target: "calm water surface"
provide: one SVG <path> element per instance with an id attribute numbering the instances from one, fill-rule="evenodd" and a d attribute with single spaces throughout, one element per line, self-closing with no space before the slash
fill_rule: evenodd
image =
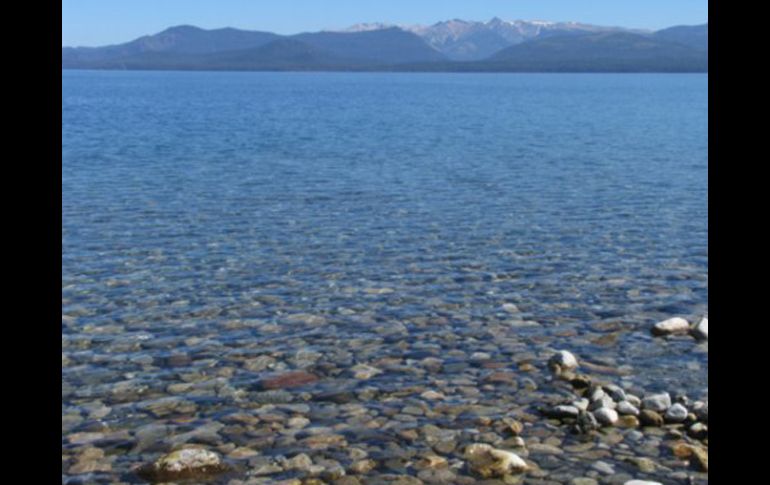
<path id="1" fill-rule="evenodd" d="M 432 386 L 436 376 L 399 373 L 397 369 L 429 356 L 453 359 L 471 381 L 486 372 L 482 366 L 461 367 L 474 352 L 487 352 L 493 361 L 508 365 L 528 358 L 538 365 L 553 349 L 568 349 L 595 363 L 630 370 L 623 383 L 650 389 L 683 390 L 696 397 L 707 396 L 707 346 L 688 339 L 652 340 L 648 326 L 671 315 L 695 319 L 708 311 L 707 75 L 224 73 L 62 71 L 62 270 L 63 448 L 73 448 L 66 435 L 77 432 L 123 432 L 124 445 L 115 447 L 111 476 L 121 475 L 166 448 L 136 449 L 135 429 L 160 422 L 182 433 L 251 406 L 256 381 L 278 370 L 311 369 L 322 378 L 294 397 L 317 411 L 313 393 L 334 388 L 357 389 L 344 372 L 358 362 L 392 369 L 364 383 L 373 388 Z M 143 408 L 168 394 L 195 402 L 195 410 L 157 416 Z M 259 356 L 275 359 L 267 369 L 251 363 Z M 500 307 L 513 302 L 521 312 L 511 314 Z M 345 419 L 318 417 L 325 427 Z M 92 411 L 102 405 L 111 409 L 105 417 Z M 383 403 L 366 405 L 374 414 Z"/>

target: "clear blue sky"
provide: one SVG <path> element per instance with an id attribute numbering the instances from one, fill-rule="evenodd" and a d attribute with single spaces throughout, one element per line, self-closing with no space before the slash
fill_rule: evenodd
<path id="1" fill-rule="evenodd" d="M 454 18 L 485 21 L 495 16 L 508 20 L 522 19 L 529 20 L 572 21 L 637 28 L 659 29 L 675 25 L 693 25 L 708 22 L 708 0 L 702 0 L 62 0 L 62 46 L 92 46 L 126 42 L 143 35 L 156 33 L 174 25 L 189 24 L 205 28 L 233 27 L 250 30 L 262 30 L 285 34 L 341 28 L 360 22 L 381 22 L 401 24 L 429 24 Z"/>

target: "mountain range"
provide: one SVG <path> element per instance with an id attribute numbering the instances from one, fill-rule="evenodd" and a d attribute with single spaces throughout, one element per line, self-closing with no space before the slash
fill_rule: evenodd
<path id="1" fill-rule="evenodd" d="M 457 19 L 426 26 L 404 26 L 384 24 L 358 24 L 341 31 L 326 31 L 288 35 L 228 28 L 206 30 L 192 26 L 178 26 L 122 44 L 102 47 L 62 47 L 62 69 L 229 70 L 340 70 L 554 72 L 708 72 L 708 24 L 696 26 L 677 26 L 657 31 L 608 27 L 569 22 L 507 21 L 495 18 L 487 22 L 466 21 Z"/>

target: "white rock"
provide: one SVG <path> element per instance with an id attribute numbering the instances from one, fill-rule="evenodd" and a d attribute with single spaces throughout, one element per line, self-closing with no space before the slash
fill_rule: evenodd
<path id="1" fill-rule="evenodd" d="M 632 394 L 626 394 L 626 399 L 624 399 L 637 408 L 641 408 L 641 399 L 638 397 Z"/>
<path id="2" fill-rule="evenodd" d="M 484 352 L 475 352 L 470 356 L 469 360 L 474 362 L 490 360 L 492 358 L 491 354 Z"/>
<path id="3" fill-rule="evenodd" d="M 581 399 L 573 401 L 570 405 L 574 406 L 580 410 L 587 411 L 590 403 L 588 399 L 584 398 L 581 398 Z"/>
<path id="4" fill-rule="evenodd" d="M 575 356 L 571 352 L 564 350 L 559 351 L 549 359 L 549 365 L 552 369 L 556 368 L 562 370 L 570 370 L 578 367 L 578 362 Z"/>
<path id="5" fill-rule="evenodd" d="M 617 422 L 619 418 L 618 414 L 615 410 L 606 407 L 602 407 L 593 412 L 594 416 L 599 423 L 606 425 L 613 425 Z"/>
<path id="6" fill-rule="evenodd" d="M 472 444 L 467 447 L 465 451 L 465 457 L 471 470 L 485 478 L 499 478 L 509 474 L 520 473 L 526 471 L 529 467 L 525 461 L 516 454 L 510 451 L 495 449 L 487 444 Z"/>
<path id="7" fill-rule="evenodd" d="M 614 468 L 608 463 L 601 461 L 597 461 L 590 467 L 595 470 L 607 475 L 611 475 L 615 474 Z"/>
<path id="8" fill-rule="evenodd" d="M 594 401 L 590 404 L 588 409 L 591 411 L 597 410 L 603 408 L 615 409 L 618 405 L 608 396 L 604 396 L 599 399 Z"/>
<path id="9" fill-rule="evenodd" d="M 298 416 L 299 417 L 294 417 L 289 419 L 288 422 L 288 426 L 291 428 L 301 428 L 305 427 L 310 424 L 310 420 L 309 419 L 304 417 Z"/>
<path id="10" fill-rule="evenodd" d="M 306 470 L 313 465 L 312 459 L 305 453 L 302 453 L 297 455 L 290 459 L 286 460 L 284 464 L 284 468 L 288 470 L 294 469 L 295 470 Z"/>
<path id="11" fill-rule="evenodd" d="M 524 448 L 526 445 L 524 439 L 519 436 L 517 436 L 511 439 L 511 443 L 513 447 L 517 447 Z"/>
<path id="12" fill-rule="evenodd" d="M 675 317 L 656 323 L 652 328 L 652 333 L 657 336 L 661 336 L 679 333 L 687 333 L 690 328 L 690 324 L 684 319 L 679 317 Z"/>
<path id="13" fill-rule="evenodd" d="M 692 330 L 692 333 L 695 338 L 699 340 L 708 340 L 708 319 L 704 317 Z"/>
<path id="14" fill-rule="evenodd" d="M 506 303 L 502 305 L 502 310 L 503 310 L 509 313 L 517 313 L 520 311 L 516 305 L 512 303 Z"/>
<path id="15" fill-rule="evenodd" d="M 428 390 L 419 395 L 424 399 L 431 400 L 442 400 L 446 398 L 447 397 L 443 394 L 432 390 Z"/>
<path id="16" fill-rule="evenodd" d="M 625 400 L 618 403 L 616 408 L 619 414 L 624 415 L 629 415 L 638 416 L 640 412 L 638 408 L 626 400 Z"/>
<path id="17" fill-rule="evenodd" d="M 494 449 L 489 452 L 495 459 L 499 460 L 500 468 L 507 471 L 507 473 L 518 473 L 527 470 L 529 467 L 525 461 L 515 453 L 509 451 L 497 449 Z"/>
<path id="18" fill-rule="evenodd" d="M 665 414 L 665 420 L 668 422 L 681 422 L 687 419 L 688 411 L 681 403 L 677 403 L 669 407 Z"/>
<path id="19" fill-rule="evenodd" d="M 603 387 L 605 391 L 613 400 L 618 401 L 623 401 L 627 399 L 627 395 L 623 389 L 617 385 L 612 384 Z"/>
<path id="20" fill-rule="evenodd" d="M 553 408 L 549 414 L 549 416 L 557 418 L 576 418 L 579 414 L 579 410 L 577 407 L 570 405 L 558 405 Z"/>
<path id="21" fill-rule="evenodd" d="M 606 396 L 606 395 L 604 391 L 601 387 L 596 387 L 598 388 L 593 389 L 590 395 L 590 401 L 593 402 L 597 401 L 602 398 Z"/>
<path id="22" fill-rule="evenodd" d="M 209 467 L 216 467 L 221 466 L 221 458 L 215 453 L 211 451 L 199 448 L 188 448 L 175 451 L 158 459 L 153 465 L 157 470 L 165 472 L 181 472 L 187 470 Z"/>
<path id="23" fill-rule="evenodd" d="M 667 410 L 671 405 L 671 398 L 668 392 L 661 393 L 647 396 L 642 400 L 642 407 L 645 409 L 649 409 L 658 412 L 663 412 Z"/>
<path id="24" fill-rule="evenodd" d="M 648 481 L 642 480 L 631 480 L 626 482 L 625 481 L 624 485 L 663 485 L 659 482 Z"/>
<path id="25" fill-rule="evenodd" d="M 705 422 L 708 422 L 708 403 L 699 401 L 694 404 L 693 408 L 697 418 Z"/>
<path id="26" fill-rule="evenodd" d="M 364 364 L 359 364 L 351 368 L 352 373 L 354 378 L 364 380 L 368 379 L 382 373 L 380 369 Z"/>

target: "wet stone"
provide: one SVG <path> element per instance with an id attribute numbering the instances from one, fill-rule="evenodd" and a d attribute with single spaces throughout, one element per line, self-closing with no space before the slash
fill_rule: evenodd
<path id="1" fill-rule="evenodd" d="M 574 478 L 570 480 L 569 485 L 598 485 L 598 481 L 592 478 L 587 478 L 583 477 L 585 478 Z"/>
<path id="2" fill-rule="evenodd" d="M 675 317 L 656 323 L 651 330 L 652 334 L 656 336 L 662 336 L 687 333 L 690 329 L 690 325 L 684 318 Z"/>
<path id="3" fill-rule="evenodd" d="M 612 475 L 616 472 L 613 466 L 603 461 L 597 461 L 590 467 L 602 474 L 608 475 Z"/>
<path id="4" fill-rule="evenodd" d="M 607 407 L 602 407 L 593 412 L 593 414 L 597 421 L 601 424 L 610 426 L 615 424 L 619 420 L 618 413 L 614 410 Z"/>
<path id="5" fill-rule="evenodd" d="M 629 415 L 638 416 L 640 412 L 638 408 L 626 400 L 618 402 L 616 409 L 619 415 Z"/>
<path id="6" fill-rule="evenodd" d="M 640 423 L 645 426 L 654 426 L 658 427 L 664 425 L 664 420 L 662 416 L 658 413 L 654 411 L 648 409 L 644 409 L 640 411 L 639 418 Z"/>
<path id="7" fill-rule="evenodd" d="M 166 482 L 176 480 L 186 480 L 201 479 L 225 472 L 228 468 L 216 453 L 200 448 L 185 448 L 163 456 L 153 463 L 137 469 L 137 474 L 144 478 L 153 482 Z"/>
<path id="8" fill-rule="evenodd" d="M 187 414 L 195 412 L 197 409 L 197 405 L 191 401 L 178 397 L 166 397 L 154 401 L 143 403 L 138 406 L 143 411 L 151 413 L 154 417 L 163 417 L 174 414 Z"/>
<path id="9" fill-rule="evenodd" d="M 665 392 L 646 396 L 642 400 L 642 408 L 648 410 L 659 412 L 665 412 L 672 404 L 671 398 L 669 393 Z"/>
<path id="10" fill-rule="evenodd" d="M 691 333 L 696 339 L 701 340 L 708 340 L 708 319 L 704 317 L 704 318 L 699 321 L 693 328 Z"/>
<path id="11" fill-rule="evenodd" d="M 318 377 L 311 373 L 304 371 L 293 371 L 263 379 L 257 385 L 257 390 L 278 390 L 299 387 L 314 383 L 318 381 Z"/>
<path id="12" fill-rule="evenodd" d="M 571 352 L 564 350 L 559 351 L 549 359 L 548 364 L 551 369 L 557 371 L 571 370 L 578 367 L 578 362 L 576 357 Z"/>
<path id="13" fill-rule="evenodd" d="M 76 475 L 97 472 L 106 472 L 111 471 L 112 467 L 109 461 L 105 460 L 105 454 L 103 450 L 95 447 L 88 447 L 79 453 L 74 464 L 68 469 L 68 473 Z"/>
<path id="14" fill-rule="evenodd" d="M 503 450 L 496 449 L 486 444 L 472 444 L 466 448 L 464 455 L 467 461 L 469 469 L 474 473 L 483 478 L 500 478 L 507 475 L 521 473 L 529 469 L 529 465 L 515 453 Z"/>
<path id="15" fill-rule="evenodd" d="M 675 423 L 683 422 L 687 419 L 688 415 L 688 411 L 682 404 L 676 403 L 671 406 L 666 412 L 664 418 L 666 422 Z"/>

